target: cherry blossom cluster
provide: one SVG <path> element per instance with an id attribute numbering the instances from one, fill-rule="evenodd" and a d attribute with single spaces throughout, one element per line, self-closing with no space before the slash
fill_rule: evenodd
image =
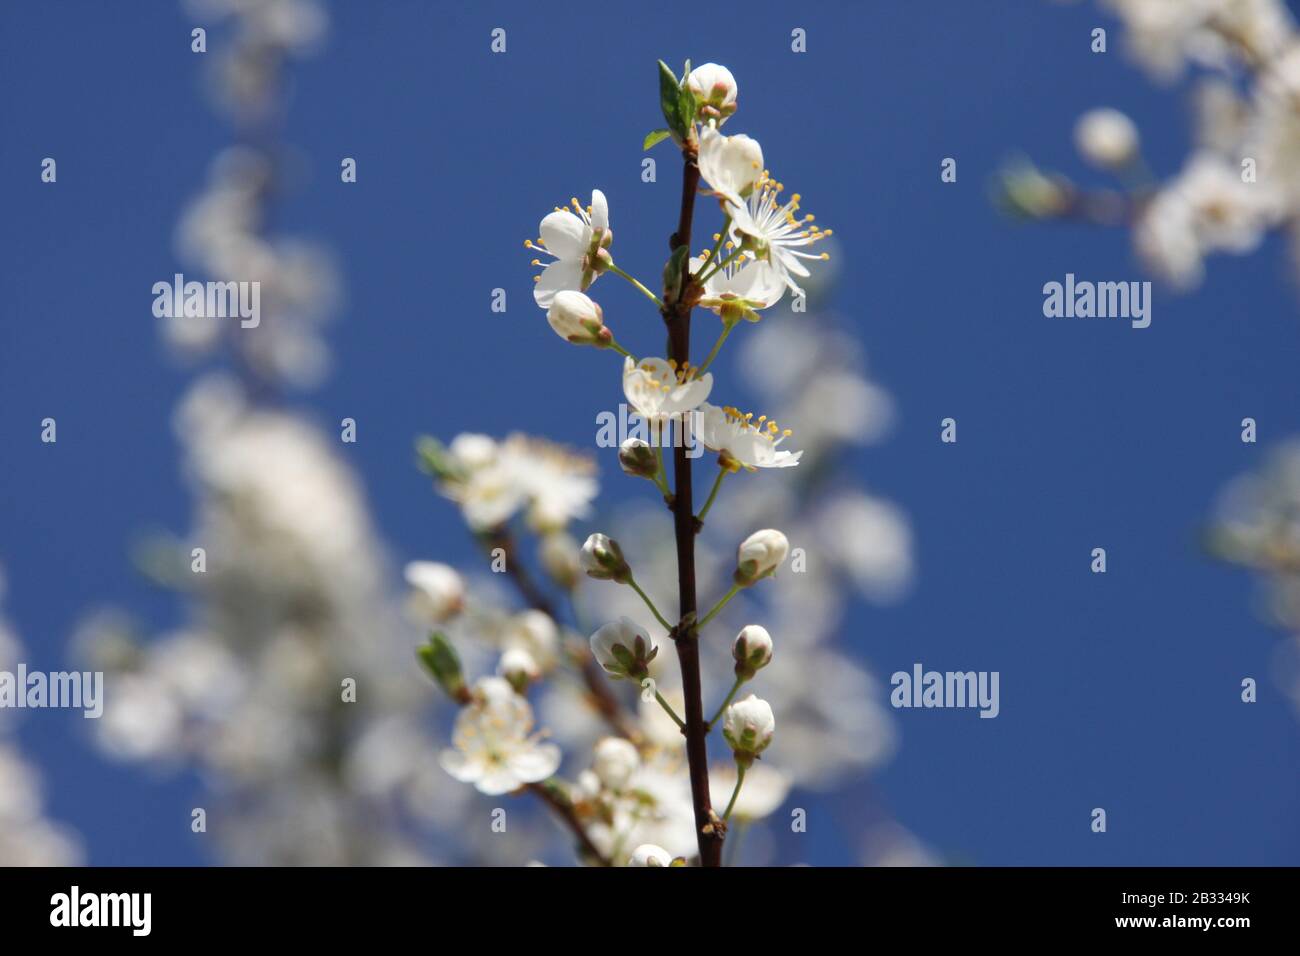
<path id="1" fill-rule="evenodd" d="M 602 532 L 590 533 L 579 549 L 567 527 L 588 516 L 597 489 L 585 457 L 537 439 L 463 434 L 446 445 L 428 437 L 419 444 L 422 465 L 442 494 L 456 503 L 487 552 L 501 557 L 534 607 L 500 627 L 495 674 L 468 680 L 456 630 L 479 630 L 487 609 L 477 605 L 460 575 L 447 565 L 419 561 L 406 569 L 415 602 L 434 631 L 420 654 L 426 671 L 462 707 L 441 762 L 449 774 L 488 795 L 530 791 L 562 816 L 587 863 L 669 867 L 696 859 L 699 792 L 686 787 L 681 740 L 692 731 L 681 714 L 684 690 L 660 691 L 662 641 L 698 640 L 737 595 L 774 576 L 791 553 L 787 535 L 770 527 L 749 533 L 736 549 L 730 584 L 709 612 L 669 618 L 633 569 L 641 556 Z M 661 295 L 621 267 L 616 259 L 609 199 L 598 189 L 547 214 L 525 247 L 537 253 L 535 298 L 556 335 L 575 345 L 613 351 L 622 358 L 622 398 L 648 429 L 649 440 L 629 437 L 618 450 L 618 466 L 629 476 L 650 481 L 671 511 L 676 503 L 664 452 L 689 434 L 714 455 L 717 469 L 708 497 L 693 517 L 695 534 L 703 527 L 727 475 L 796 467 L 804 452 L 785 447 L 793 432 L 772 418 L 709 402 L 716 382 L 710 368 L 741 319 L 754 324 L 787 293 L 803 297 L 810 264 L 827 256 L 810 248 L 830 237 L 765 166 L 762 148 L 751 136 L 721 131 L 737 110 L 737 84 L 727 68 L 708 63 L 674 78 L 661 63 L 670 128 L 647 136 L 647 149 L 670 136 L 698 171 L 698 194 L 715 203 L 722 220 L 709 245 L 693 256 L 684 247 L 666 264 Z M 697 732 L 718 731 L 733 755 L 733 771 L 714 774 L 731 785 L 706 825 L 722 835 L 734 812 L 743 816 L 742 785 L 775 738 L 775 711 L 765 698 L 739 692 L 773 660 L 773 640 L 767 628 L 750 622 L 732 640 L 732 685 Z M 602 306 L 588 293 L 609 272 L 632 284 L 668 321 L 698 305 L 718 318 L 717 341 L 700 364 L 632 352 L 633 343 L 620 341 Z M 537 558 L 551 580 L 573 596 L 581 576 L 625 586 L 650 616 L 621 615 L 590 632 L 584 656 L 577 635 L 554 623 L 555 606 L 520 565 L 512 521 L 517 515 L 539 539 Z M 537 727 L 530 691 L 565 672 L 581 677 L 593 710 L 605 718 L 607 734 L 592 741 L 591 766 L 569 782 L 557 776 L 564 755 Z M 642 706 L 632 717 L 604 683 L 608 679 L 634 684 Z M 758 771 L 757 786 L 783 795 L 785 785 Z"/>

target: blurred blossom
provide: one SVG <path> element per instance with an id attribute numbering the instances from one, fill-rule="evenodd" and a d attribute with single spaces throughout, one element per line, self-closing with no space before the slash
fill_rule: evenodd
<path id="1" fill-rule="evenodd" d="M 114 611 L 90 615 L 73 642 L 80 655 L 106 671 L 105 713 L 93 730 L 107 755 L 164 768 L 192 767 L 203 782 L 218 861 L 239 864 L 411 864 L 468 853 L 493 859 L 457 819 L 470 808 L 454 783 L 437 766 L 428 688 L 413 665 L 418 630 L 403 618 L 400 589 L 356 474 L 338 452 L 339 443 L 298 412 L 266 399 L 287 387 L 312 385 L 329 367 L 322 326 L 338 302 L 338 282 L 328 254 L 312 243 L 267 234 L 269 204 L 285 185 L 275 120 L 282 103 L 286 60 L 312 51 L 324 36 L 326 18 L 315 0 L 196 0 L 193 15 L 222 21 L 223 43 L 213 43 L 217 99 L 232 111 L 240 142 L 214 159 L 208 182 L 182 213 L 175 240 L 182 263 L 210 279 L 261 283 L 261 322 L 254 328 L 223 320 L 163 320 L 163 338 L 190 356 L 228 359 L 236 374 L 202 373 L 182 397 L 172 418 L 194 506 L 192 527 L 183 538 L 153 547 L 143 569 L 188 598 L 184 628 L 152 637 Z"/>
<path id="2" fill-rule="evenodd" d="M 14 725 L 14 711 L 3 709 L 0 713 L 0 867 L 33 866 L 74 866 L 83 863 L 80 840 L 71 830 L 46 818 L 41 778 L 36 767 L 25 759 L 19 748 Z M 0 612 L 0 670 L 12 672 L 24 659 L 22 646 L 4 616 Z M 0 568 L 0 603 L 5 597 L 5 579 Z"/>
<path id="3" fill-rule="evenodd" d="M 213 164 L 207 187 L 183 212 L 176 236 L 177 254 L 185 266 L 197 269 L 212 281 L 259 282 L 261 318 L 257 327 L 243 328 L 227 319 L 179 315 L 162 320 L 165 338 L 179 353 L 197 358 L 229 344 L 250 374 L 269 384 L 303 387 L 319 383 L 329 368 L 329 354 L 321 335 L 322 326 L 332 317 L 340 299 L 339 284 L 331 257 L 320 247 L 300 239 L 268 238 L 263 232 L 265 208 L 275 184 L 276 170 L 267 154 L 243 145 L 225 150 Z"/>
<path id="4" fill-rule="evenodd" d="M 1291 239 L 1291 267 L 1300 275 L 1300 116 L 1294 107 L 1300 94 L 1300 34 L 1284 0 L 1101 0 L 1119 18 L 1126 47 L 1139 65 L 1157 80 L 1173 83 L 1192 72 L 1196 80 L 1189 87 L 1194 123 L 1192 150 L 1171 174 L 1157 175 L 1142 156 L 1139 126 L 1115 109 L 1094 109 L 1081 116 L 1075 139 L 1083 156 L 1119 181 L 1121 192 L 1108 185 L 1082 188 L 1063 176 L 1038 175 L 1029 163 L 1003 172 L 1000 199 L 1005 208 L 1032 219 L 1070 218 L 1106 225 L 1130 226 L 1135 253 L 1148 272 L 1180 292 L 1195 288 L 1203 281 L 1209 256 L 1249 254 L 1259 248 L 1269 231 L 1281 231 Z M 1045 189 L 1052 195 L 1044 198 L 1033 195 Z"/>
<path id="5" fill-rule="evenodd" d="M 1300 437 L 1273 448 L 1262 467 L 1233 479 L 1221 492 L 1210 530 L 1209 547 L 1218 557 L 1253 569 L 1259 576 L 1263 599 L 1260 609 L 1269 624 L 1285 632 L 1272 658 L 1274 680 L 1290 697 L 1300 714 Z"/>
<path id="6" fill-rule="evenodd" d="M 1190 64 L 1225 70 L 1240 59 L 1266 60 L 1277 54 L 1293 28 L 1293 22 L 1283 0 L 1104 0 L 1104 4 L 1122 21 L 1129 50 L 1135 60 L 1155 78 L 1167 82 L 1178 79 Z"/>
<path id="7" fill-rule="evenodd" d="M 925 867 L 942 865 L 942 859 L 926 846 L 913 834 L 897 823 L 890 821 L 877 824 L 868 831 L 864 840 L 862 862 L 865 866 L 888 867 Z"/>

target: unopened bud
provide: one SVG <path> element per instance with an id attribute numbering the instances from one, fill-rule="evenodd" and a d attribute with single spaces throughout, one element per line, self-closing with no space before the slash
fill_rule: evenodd
<path id="1" fill-rule="evenodd" d="M 736 662 L 734 674 L 747 680 L 752 679 L 756 672 L 771 662 L 773 651 L 773 641 L 768 631 L 760 625 L 748 625 L 739 632 L 733 644 L 733 656 Z"/>
<path id="2" fill-rule="evenodd" d="M 760 579 L 770 576 L 783 563 L 789 552 L 789 541 L 783 533 L 774 529 L 764 529 L 752 534 L 739 546 L 737 566 L 734 576 L 735 583 L 743 587 L 748 587 Z"/>
<path id="3" fill-rule="evenodd" d="M 608 674 L 616 679 L 629 679 L 642 680 L 648 673 L 648 665 L 657 654 L 658 648 L 645 630 L 627 617 L 600 627 L 590 638 L 590 646 L 597 661 Z"/>
<path id="4" fill-rule="evenodd" d="M 404 577 L 411 588 L 410 605 L 415 614 L 430 624 L 440 624 L 459 613 L 463 609 L 465 594 L 464 580 L 452 566 L 436 562 L 416 561 L 407 564 L 404 570 Z"/>
<path id="5" fill-rule="evenodd" d="M 775 721 L 772 709 L 766 701 L 752 694 L 728 707 L 723 720 L 723 736 L 732 749 L 737 763 L 747 767 L 754 758 L 769 746 L 773 738 L 775 727 Z"/>
<path id="6" fill-rule="evenodd" d="M 541 673 L 538 664 L 529 652 L 519 647 L 513 647 L 504 651 L 498 663 L 497 674 L 507 680 L 517 693 L 524 693 L 529 684 L 538 679 Z"/>
<path id="7" fill-rule="evenodd" d="M 602 533 L 596 533 L 589 536 L 582 548 L 580 559 L 582 568 L 588 576 L 598 579 L 615 581 L 625 583 L 632 579 L 631 571 L 617 542 Z"/>
<path id="8" fill-rule="evenodd" d="M 620 445 L 619 462 L 622 469 L 628 475 L 654 480 L 659 473 L 659 464 L 658 457 L 648 443 L 641 439 L 629 437 Z"/>
<path id="9" fill-rule="evenodd" d="M 627 865 L 631 867 L 670 867 L 673 863 L 673 857 L 668 851 L 654 844 L 643 844 L 636 847 Z"/>
<path id="10" fill-rule="evenodd" d="M 603 313 L 599 305 L 582 292 L 564 290 L 557 293 L 547 313 L 548 323 L 557 334 L 573 344 L 588 345 L 605 348 L 614 340 L 612 334 L 603 322 Z"/>
<path id="11" fill-rule="evenodd" d="M 685 82 L 697 101 L 697 118 L 702 122 L 706 122 L 710 119 L 717 119 L 720 123 L 735 112 L 738 90 L 735 78 L 727 68 L 718 64 L 708 63 L 692 69 Z"/>

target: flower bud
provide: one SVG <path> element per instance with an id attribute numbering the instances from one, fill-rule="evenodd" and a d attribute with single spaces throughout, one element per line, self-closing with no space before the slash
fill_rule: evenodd
<path id="1" fill-rule="evenodd" d="M 756 672 L 771 662 L 773 651 L 773 641 L 768 631 L 760 625 L 748 625 L 739 632 L 733 644 L 733 656 L 736 662 L 734 674 L 747 680 L 752 679 Z"/>
<path id="2" fill-rule="evenodd" d="M 554 531 L 543 536 L 539 548 L 539 563 L 555 583 L 566 590 L 572 590 L 576 585 L 582 570 L 579 546 L 571 536 L 564 532 Z"/>
<path id="3" fill-rule="evenodd" d="M 419 648 L 417 653 L 422 665 L 439 686 L 454 700 L 465 704 L 469 699 L 469 691 L 464 682 L 460 660 L 454 648 L 442 633 L 434 632 L 427 643 Z"/>
<path id="4" fill-rule="evenodd" d="M 537 609 L 528 609 L 512 616 L 505 622 L 500 635 L 502 649 L 518 648 L 526 652 L 542 672 L 547 672 L 558 662 L 561 640 L 559 627 L 549 615 Z"/>
<path id="5" fill-rule="evenodd" d="M 647 676 L 649 663 L 657 654 L 658 648 L 646 632 L 633 621 L 625 617 L 602 626 L 590 637 L 590 646 L 597 661 L 606 672 L 616 679 L 631 679 L 640 680 Z"/>
<path id="6" fill-rule="evenodd" d="M 671 854 L 661 847 L 651 844 L 644 844 L 637 846 L 627 864 L 631 867 L 671 867 L 673 860 Z"/>
<path id="7" fill-rule="evenodd" d="M 1088 162 L 1103 169 L 1113 169 L 1125 167 L 1136 158 L 1138 147 L 1138 131 L 1131 119 L 1121 112 L 1107 107 L 1088 111 L 1080 117 L 1075 127 L 1074 136 L 1076 147 L 1083 158 Z"/>
<path id="8" fill-rule="evenodd" d="M 774 529 L 759 530 L 751 535 L 739 546 L 737 568 L 734 575 L 734 582 L 743 587 L 749 587 L 758 580 L 771 575 L 784 562 L 789 550 L 789 541 L 783 533 Z"/>
<path id="9" fill-rule="evenodd" d="M 771 706 L 765 701 L 752 694 L 728 707 L 723 719 L 723 736 L 732 749 L 737 763 L 746 766 L 758 755 L 770 745 L 774 734 L 775 721 Z"/>
<path id="10" fill-rule="evenodd" d="M 416 561 L 407 564 L 404 570 L 404 577 L 413 590 L 410 600 L 411 609 L 421 618 L 432 624 L 440 624 L 459 613 L 463 608 L 465 593 L 465 585 L 459 573 L 448 565 L 436 562 Z"/>
<path id="11" fill-rule="evenodd" d="M 504 651 L 498 663 L 497 674 L 507 680 L 517 693 L 523 693 L 530 683 L 538 679 L 541 674 L 538 664 L 528 651 L 520 647 L 511 647 Z"/>
<path id="12" fill-rule="evenodd" d="M 660 473 L 658 457 L 649 444 L 640 438 L 629 437 L 620 445 L 619 460 L 622 470 L 629 475 L 653 480 Z"/>
<path id="13" fill-rule="evenodd" d="M 618 543 L 602 533 L 596 533 L 589 536 L 583 546 L 580 557 L 581 566 L 589 576 L 598 579 L 616 581 L 624 584 L 631 579 L 631 570 L 624 558 Z"/>
<path id="14" fill-rule="evenodd" d="M 612 333 L 603 324 L 603 312 L 599 305 L 582 292 L 566 290 L 556 293 L 547 315 L 548 323 L 557 334 L 571 343 L 591 345 L 603 348 L 608 346 L 613 339 Z"/>
<path id="15" fill-rule="evenodd" d="M 636 747 L 631 741 L 620 737 L 607 737 L 597 742 L 594 749 L 592 769 L 603 786 L 611 790 L 618 791 L 624 789 L 633 774 L 640 766 L 640 756 Z"/>
<path id="16" fill-rule="evenodd" d="M 693 69 L 687 77 L 687 86 L 695 97 L 697 102 L 697 118 L 702 122 L 706 122 L 710 119 L 717 119 L 720 123 L 735 112 L 738 89 L 733 75 L 726 67 L 712 63 L 707 63 Z"/>

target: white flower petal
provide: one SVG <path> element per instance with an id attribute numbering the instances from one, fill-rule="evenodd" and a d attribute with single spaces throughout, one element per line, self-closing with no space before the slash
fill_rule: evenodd
<path id="1" fill-rule="evenodd" d="M 541 222 L 539 232 L 547 250 L 561 260 L 575 259 L 580 260 L 587 250 L 591 235 L 590 229 L 577 215 L 567 210 L 558 210 L 547 215 Z"/>
<path id="2" fill-rule="evenodd" d="M 553 302 L 556 294 L 561 291 L 580 291 L 582 282 L 582 268 L 580 260 L 560 259 L 548 264 L 534 286 L 534 297 L 538 306 L 549 309 Z"/>
<path id="3" fill-rule="evenodd" d="M 548 743 L 534 745 L 510 755 L 507 760 L 508 769 L 521 783 L 534 783 L 548 778 L 558 770 L 562 757 L 561 750 L 557 745 Z"/>

